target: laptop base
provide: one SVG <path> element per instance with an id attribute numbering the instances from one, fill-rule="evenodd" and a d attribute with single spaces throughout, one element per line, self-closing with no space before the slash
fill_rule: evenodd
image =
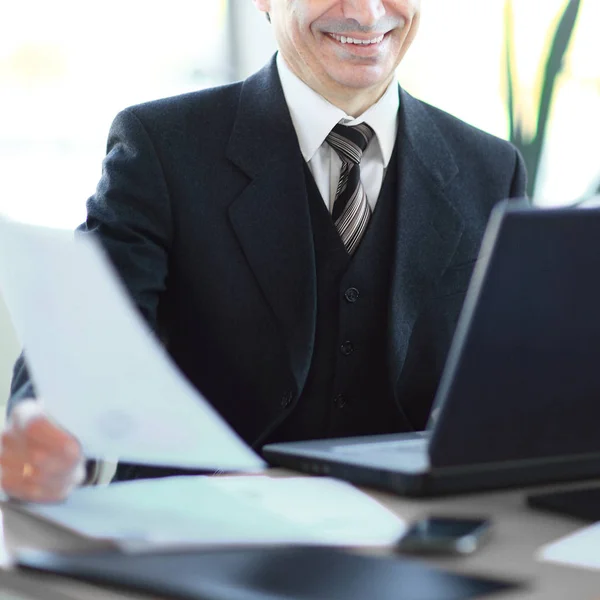
<path id="1" fill-rule="evenodd" d="M 344 480 L 359 486 L 375 488 L 410 497 L 429 497 L 497 490 L 515 487 L 532 486 L 600 478 L 600 454 L 544 458 L 491 464 L 468 465 L 457 467 L 435 468 L 410 472 L 375 467 L 371 464 L 361 464 L 360 456 L 355 460 L 349 460 L 348 456 L 337 458 L 332 452 L 315 450 L 313 442 L 273 444 L 263 447 L 263 455 L 270 464 L 315 475 L 328 476 Z M 311 445 L 302 451 L 303 444 Z"/>

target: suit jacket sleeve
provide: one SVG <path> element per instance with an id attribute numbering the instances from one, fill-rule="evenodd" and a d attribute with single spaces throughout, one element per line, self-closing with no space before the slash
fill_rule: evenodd
<path id="1" fill-rule="evenodd" d="M 106 157 L 103 166 L 103 173 L 95 194 L 87 202 L 87 220 L 78 230 L 83 235 L 97 235 L 141 312 L 152 328 L 156 329 L 158 305 L 161 294 L 165 291 L 168 268 L 168 250 L 172 234 L 169 196 L 162 169 L 151 140 L 142 124 L 131 109 L 118 114 L 110 130 Z"/>

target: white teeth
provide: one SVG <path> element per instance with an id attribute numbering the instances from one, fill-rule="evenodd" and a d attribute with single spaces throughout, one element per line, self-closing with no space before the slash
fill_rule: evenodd
<path id="1" fill-rule="evenodd" d="M 383 39 L 384 35 L 379 36 L 379 37 L 368 40 L 361 40 L 348 37 L 344 36 L 337 35 L 333 33 L 329 35 L 342 44 L 368 45 L 376 44 L 380 43 Z"/>

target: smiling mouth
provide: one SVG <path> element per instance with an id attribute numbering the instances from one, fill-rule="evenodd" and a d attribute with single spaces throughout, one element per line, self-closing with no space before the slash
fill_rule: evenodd
<path id="1" fill-rule="evenodd" d="M 339 43 L 344 44 L 359 46 L 371 46 L 376 45 L 382 42 L 385 37 L 385 34 L 369 39 L 359 39 L 332 33 L 328 33 L 327 35 Z"/>

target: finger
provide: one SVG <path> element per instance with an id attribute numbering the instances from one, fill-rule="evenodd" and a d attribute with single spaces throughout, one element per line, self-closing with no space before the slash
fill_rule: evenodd
<path id="1" fill-rule="evenodd" d="M 83 460 L 82 453 L 77 443 L 77 453 L 73 455 L 72 451 L 65 450 L 65 446 L 59 441 L 52 447 L 41 445 L 36 441 L 24 436 L 22 432 L 17 432 L 13 430 L 6 430 L 2 435 L 2 449 L 0 453 L 0 458 L 20 464 L 29 463 L 36 467 L 54 473 L 72 469 Z"/>
<path id="2" fill-rule="evenodd" d="M 49 437 L 49 442 L 52 447 L 57 432 L 53 432 L 53 426 L 47 417 L 40 402 L 29 399 L 21 402 L 14 408 L 9 417 L 6 431 L 17 439 L 22 440 L 26 443 L 36 440 L 41 444 L 47 444 Z M 31 424 L 42 421 L 48 424 L 42 427 L 37 426 L 30 430 Z"/>
<path id="3" fill-rule="evenodd" d="M 1 445 L 0 450 L 2 454 L 7 453 L 14 453 L 19 451 L 25 445 L 22 436 L 18 433 L 17 433 L 12 429 L 7 429 L 2 432 L 0 439 L 0 443 Z"/>
<path id="4" fill-rule="evenodd" d="M 0 462 L 0 468 L 10 468 L 12 464 L 16 463 L 22 465 L 26 459 L 26 446 L 21 436 L 9 430 L 5 430 L 2 434 L 1 439 Z"/>
<path id="5" fill-rule="evenodd" d="M 39 445 L 53 449 L 61 447 L 66 455 L 78 456 L 81 447 L 75 437 L 51 421 L 45 413 L 42 401 L 29 399 L 21 402 L 13 409 L 9 422 L 9 429 L 17 433 L 22 432 L 29 442 L 35 441 Z"/>
<path id="6" fill-rule="evenodd" d="M 25 464 L 40 477 L 51 479 L 68 479 L 84 462 L 83 457 L 75 463 L 57 458 L 44 452 L 24 452 L 18 451 L 13 453 L 6 452 L 0 455 L 0 466 L 4 472 L 8 472 L 23 473 Z"/>
<path id="7" fill-rule="evenodd" d="M 52 476 L 47 472 L 42 471 L 28 464 L 2 464 L 0 484 L 5 492 L 12 497 L 23 500 L 40 501 L 49 501 L 63 499 L 77 486 L 81 484 L 85 476 L 85 466 L 83 462 L 74 469 Z"/>
<path id="8" fill-rule="evenodd" d="M 69 488 L 82 483 L 85 478 L 85 462 L 82 454 L 77 460 L 54 453 L 44 448 L 32 448 L 23 443 L 22 436 L 6 430 L 2 435 L 3 448 L 0 454 L 0 468 L 3 475 L 0 479 L 0 484 L 3 488 L 7 485 L 12 495 L 22 497 L 23 491 L 18 487 L 26 475 L 37 486 L 43 489 L 61 487 Z M 23 469 L 26 464 L 30 472 L 26 474 Z"/>
<path id="9" fill-rule="evenodd" d="M 13 499 L 30 502 L 59 502 L 65 500 L 73 489 L 74 485 L 72 482 L 56 482 L 52 484 L 41 484 L 33 478 L 25 479 L 2 475 L 2 487 L 5 493 Z"/>
<path id="10" fill-rule="evenodd" d="M 79 442 L 69 433 L 54 424 L 45 417 L 41 416 L 29 422 L 23 431 L 25 443 L 32 448 L 40 449 L 44 449 L 57 456 L 61 456 L 74 462 L 78 460 L 81 454 L 81 448 Z"/>

